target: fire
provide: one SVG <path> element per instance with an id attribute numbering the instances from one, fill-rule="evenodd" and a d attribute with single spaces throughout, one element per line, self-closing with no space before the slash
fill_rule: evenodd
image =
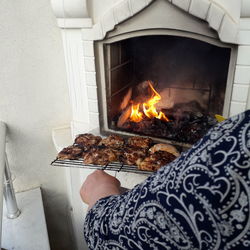
<path id="1" fill-rule="evenodd" d="M 131 121 L 136 122 L 140 122 L 143 118 L 143 113 L 139 111 L 140 104 L 136 104 L 138 105 L 132 105 L 131 109 L 131 113 L 130 117 Z"/>
<path id="2" fill-rule="evenodd" d="M 168 122 L 169 120 L 162 111 L 158 112 L 155 106 L 161 99 L 161 97 L 159 93 L 154 89 L 150 81 L 148 81 L 149 86 L 152 91 L 153 92 L 151 97 L 148 101 L 141 104 L 141 103 L 136 104 L 132 104 L 130 118 L 131 121 L 135 122 L 139 122 L 144 119 L 143 118 L 144 115 L 151 119 L 155 117 L 155 118 L 163 120 Z M 140 110 L 140 106 L 142 106 L 143 114 Z"/>

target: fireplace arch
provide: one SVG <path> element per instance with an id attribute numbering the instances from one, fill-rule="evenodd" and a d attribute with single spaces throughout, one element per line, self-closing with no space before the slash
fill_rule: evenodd
<path id="1" fill-rule="evenodd" d="M 112 31 L 116 26 L 125 21 L 135 17 L 139 13 L 143 11 L 153 4 L 160 2 L 164 2 L 169 6 L 174 6 L 176 7 L 188 16 L 196 17 L 207 22 L 206 26 L 207 25 L 216 31 L 221 41 L 229 43 L 237 43 L 237 37 L 239 20 L 241 8 L 241 3 L 236 4 L 231 0 L 226 3 L 222 6 L 219 0 L 215 1 L 207 0 L 200 1 L 194 0 L 189 0 L 181 1 L 175 0 L 171 1 L 163 0 L 123 0 L 108 10 L 99 21 L 94 26 L 94 40 L 100 40 L 104 38 L 108 32 Z M 175 16 L 165 8 L 163 8 L 165 16 Z M 167 7 L 172 9 L 171 7 Z"/>

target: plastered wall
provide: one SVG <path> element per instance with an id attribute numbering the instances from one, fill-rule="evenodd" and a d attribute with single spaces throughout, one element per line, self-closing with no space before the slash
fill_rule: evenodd
<path id="1" fill-rule="evenodd" d="M 55 17 L 52 13 L 50 2 L 46 0 L 38 0 L 34 1 L 24 0 L 17 1 L 11 0 L 1 0 L 0 5 L 0 120 L 6 122 L 8 127 L 8 134 L 7 151 L 10 167 L 15 177 L 14 186 L 17 191 L 23 191 L 38 186 L 42 187 L 43 197 L 50 239 L 51 249 L 74 249 L 70 241 L 69 221 L 67 215 L 68 204 L 66 195 L 65 174 L 63 169 L 51 168 L 50 163 L 56 154 L 51 137 L 52 128 L 69 123 L 71 116 L 67 86 L 61 34 L 56 24 Z"/>

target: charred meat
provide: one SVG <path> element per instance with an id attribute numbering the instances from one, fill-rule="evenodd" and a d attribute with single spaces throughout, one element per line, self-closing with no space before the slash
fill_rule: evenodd
<path id="1" fill-rule="evenodd" d="M 94 136 L 93 134 L 85 133 L 86 134 L 81 134 L 77 136 L 74 142 L 74 144 L 79 146 L 80 147 L 84 148 L 84 150 L 87 150 L 93 146 L 98 144 L 102 139 L 100 136 Z"/>
<path id="2" fill-rule="evenodd" d="M 176 159 L 176 158 L 177 157 L 172 154 L 165 151 L 156 151 L 145 158 L 141 161 L 137 161 L 138 168 L 141 170 L 154 171 L 158 170 L 161 167 L 171 162 Z"/>
<path id="3" fill-rule="evenodd" d="M 122 155 L 120 157 L 120 161 L 125 164 L 132 165 L 136 165 L 136 162 L 142 160 L 146 157 L 147 151 L 147 149 L 138 147 L 125 146 L 127 147 L 124 147 Z"/>
<path id="4" fill-rule="evenodd" d="M 118 153 L 114 150 L 110 148 L 104 147 L 94 147 L 96 148 L 91 148 L 91 150 L 84 155 L 83 161 L 86 165 L 87 164 L 106 165 L 111 162 L 116 161 L 118 158 Z"/>
<path id="5" fill-rule="evenodd" d="M 121 137 L 117 135 L 111 135 L 106 138 L 102 139 L 99 144 L 100 145 L 102 145 L 113 148 L 119 148 L 123 147 L 123 146 L 125 143 L 124 139 Z"/>
<path id="6" fill-rule="evenodd" d="M 69 146 L 60 151 L 58 155 L 58 159 L 63 160 L 68 159 L 72 160 L 80 158 L 82 156 L 83 150 L 82 148 L 75 146 Z"/>
<path id="7" fill-rule="evenodd" d="M 152 139 L 138 136 L 133 136 L 128 139 L 128 145 L 133 147 L 146 148 L 144 149 L 149 148 L 152 143 Z"/>

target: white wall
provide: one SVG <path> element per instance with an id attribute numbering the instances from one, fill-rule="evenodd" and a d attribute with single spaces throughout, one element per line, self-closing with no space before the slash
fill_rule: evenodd
<path id="1" fill-rule="evenodd" d="M 41 185 L 43 192 L 47 221 L 52 249 L 73 249 L 69 244 L 70 237 L 67 214 L 67 202 L 64 170 L 50 166 L 50 162 L 55 158 L 56 154 L 51 138 L 52 128 L 69 123 L 71 114 L 67 87 L 63 52 L 61 35 L 51 8 L 49 0 L 38 0 L 34 1 L 26 0 L 1 0 L 0 5 L 0 119 L 8 124 L 8 135 L 7 152 L 11 169 L 16 178 L 14 185 L 16 190 L 20 191 Z"/>

